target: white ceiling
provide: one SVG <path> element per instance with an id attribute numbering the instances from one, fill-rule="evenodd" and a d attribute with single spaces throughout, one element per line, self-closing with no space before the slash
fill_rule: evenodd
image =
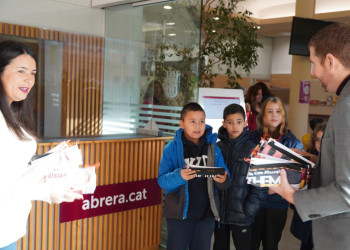
<path id="1" fill-rule="evenodd" d="M 246 0 L 239 3 L 239 6 L 242 6 L 252 12 L 254 18 L 262 19 L 275 18 L 290 16 L 295 16 L 295 6 L 296 0 Z M 350 10 L 350 0 L 316 0 L 315 12 L 316 14 L 334 12 Z M 298 0 L 301 1 L 309 1 L 307 0 Z"/>
<path id="2" fill-rule="evenodd" d="M 242 9 L 246 9 L 252 12 L 252 16 L 261 28 L 258 32 L 259 34 L 271 37 L 275 37 L 288 36 L 291 30 L 292 18 L 295 14 L 295 10 L 296 0 L 245 0 L 238 4 Z M 315 13 L 314 18 L 316 19 L 330 21 L 346 22 L 350 23 L 350 0 L 315 0 Z M 298 0 L 301 1 L 310 1 L 308 0 Z"/>
<path id="3" fill-rule="evenodd" d="M 241 10 L 246 9 L 252 12 L 252 16 L 255 21 L 261 28 L 258 33 L 265 36 L 274 37 L 287 36 L 291 29 L 292 17 L 295 16 L 295 8 L 296 0 L 244 0 L 237 5 L 240 6 Z M 329 21 L 337 21 L 350 23 L 350 0 L 315 0 L 315 13 L 314 18 L 317 19 Z M 79 6 L 98 8 L 136 2 L 144 2 L 148 0 L 50 0 L 53 1 L 64 2 Z M 308 0 L 297 0 L 300 1 L 310 1 Z M 150 0 L 154 2 L 158 0 Z"/>
<path id="4" fill-rule="evenodd" d="M 294 15 L 295 4 L 296 0 L 243 0 L 239 5 L 244 7 L 252 12 L 254 17 L 260 19 L 273 18 Z M 316 0 L 316 13 L 323 13 L 350 10 L 350 0 Z M 102 7 L 118 5 L 118 4 L 139 1 L 146 1 L 144 0 L 54 0 L 57 1 L 64 2 L 76 5 L 101 8 Z M 298 0 L 301 1 L 310 1 L 308 0 Z"/>

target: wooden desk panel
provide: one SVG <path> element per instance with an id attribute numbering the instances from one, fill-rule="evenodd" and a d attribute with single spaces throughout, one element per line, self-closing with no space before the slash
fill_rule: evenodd
<path id="1" fill-rule="evenodd" d="M 161 234 L 162 204 L 120 212 L 64 223 L 59 223 L 60 206 L 56 204 L 52 205 L 42 202 L 35 201 L 29 218 L 27 235 L 18 241 L 18 250 L 58 249 L 73 250 L 130 250 L 137 249 L 158 250 Z M 114 140 L 80 141 L 78 145 L 82 151 L 85 164 L 101 163 L 101 167 L 97 171 L 97 185 L 106 185 L 157 178 L 159 164 L 166 139 L 171 138 L 159 137 L 151 138 Z M 59 143 L 38 143 L 38 154 L 44 153 Z"/>

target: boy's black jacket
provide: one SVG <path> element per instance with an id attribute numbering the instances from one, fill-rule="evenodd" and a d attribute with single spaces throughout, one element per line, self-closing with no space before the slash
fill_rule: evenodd
<path id="1" fill-rule="evenodd" d="M 230 139 L 227 131 L 224 127 L 220 127 L 218 135 L 220 140 L 217 144 L 221 150 L 225 163 L 230 172 L 231 180 L 231 184 L 228 189 L 219 192 L 221 204 L 220 212 L 221 216 L 221 223 L 226 224 L 232 224 L 240 226 L 245 226 L 249 225 L 254 221 L 254 217 L 260 207 L 260 203 L 267 198 L 267 188 L 260 188 L 247 184 L 247 180 L 246 178 L 249 167 L 249 163 L 243 160 L 246 158 L 250 158 L 251 152 L 256 145 L 253 142 L 249 141 L 247 128 L 245 128 L 240 136 L 234 139 Z"/>

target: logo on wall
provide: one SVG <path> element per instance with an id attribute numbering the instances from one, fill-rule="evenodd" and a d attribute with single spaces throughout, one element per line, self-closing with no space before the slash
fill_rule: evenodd
<path id="1" fill-rule="evenodd" d="M 180 72 L 178 71 L 169 71 L 166 73 L 165 84 L 165 93 L 167 97 L 172 98 L 176 97 L 177 96 L 179 92 L 180 76 Z"/>

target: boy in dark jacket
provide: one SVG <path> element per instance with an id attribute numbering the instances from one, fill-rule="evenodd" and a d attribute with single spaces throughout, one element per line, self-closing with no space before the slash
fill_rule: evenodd
<path id="1" fill-rule="evenodd" d="M 215 144 L 217 139 L 217 134 L 212 134 L 212 128 L 205 124 L 205 112 L 199 104 L 195 103 L 190 103 L 185 105 L 181 112 L 180 128 L 176 133 L 174 140 L 165 146 L 159 168 L 159 173 L 158 182 L 165 194 L 165 201 L 163 214 L 167 219 L 167 250 L 210 250 L 212 233 L 213 234 L 215 219 L 219 219 L 219 199 L 217 189 L 225 189 L 229 184 L 228 172 L 219 147 Z M 226 167 L 225 174 L 214 177 L 203 178 L 201 177 L 196 178 L 195 170 L 184 168 L 187 165 Z"/>
<path id="2" fill-rule="evenodd" d="M 224 120 L 223 125 L 219 130 L 219 140 L 218 145 L 222 152 L 223 156 L 231 177 L 231 183 L 228 189 L 220 192 L 221 208 L 221 223 L 216 225 L 214 232 L 215 240 L 213 250 L 230 250 L 230 232 L 232 234 L 234 245 L 237 250 L 246 250 L 251 248 L 251 224 L 253 223 L 255 215 L 259 209 L 261 201 L 267 198 L 267 188 L 260 188 L 247 184 L 247 174 L 250 164 L 243 159 L 250 158 L 251 152 L 256 145 L 248 140 L 248 132 L 244 109 L 239 104 L 231 104 L 225 108 L 223 116 Z"/>

